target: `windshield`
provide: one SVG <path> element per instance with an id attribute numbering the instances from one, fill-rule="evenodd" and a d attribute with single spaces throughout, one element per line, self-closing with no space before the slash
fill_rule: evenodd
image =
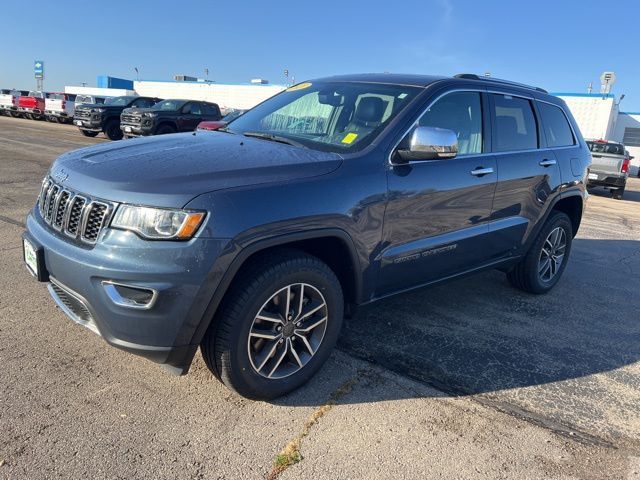
<path id="1" fill-rule="evenodd" d="M 131 97 L 126 96 L 122 96 L 120 97 L 113 97 L 106 100 L 105 103 L 106 104 L 113 106 L 126 106 L 131 102 L 133 98 Z"/>
<path id="2" fill-rule="evenodd" d="M 50 94 L 49 97 L 49 99 L 58 100 L 63 100 L 65 99 L 65 95 L 63 94 Z"/>
<path id="3" fill-rule="evenodd" d="M 421 90 L 417 87 L 364 83 L 342 82 L 326 82 L 314 83 L 306 82 L 292 87 L 273 97 L 235 119 L 226 130 L 239 134 L 254 133 L 273 135 L 291 140 L 313 149 L 335 152 L 349 152 L 359 150 L 369 145 L 382 130 Z"/>
<path id="4" fill-rule="evenodd" d="M 175 111 L 180 109 L 186 102 L 182 100 L 165 100 L 155 104 L 152 108 L 156 110 Z"/>
<path id="5" fill-rule="evenodd" d="M 591 152 L 596 153 L 601 153 L 619 155 L 624 155 L 624 146 L 621 144 L 614 143 L 594 142 L 588 141 L 587 144 Z"/>

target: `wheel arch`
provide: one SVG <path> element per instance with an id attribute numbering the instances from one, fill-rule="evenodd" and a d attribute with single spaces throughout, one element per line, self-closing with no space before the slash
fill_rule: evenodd
<path id="1" fill-rule="evenodd" d="M 324 262 L 334 271 L 342 286 L 346 305 L 352 306 L 360 302 L 362 288 L 360 266 L 355 245 L 350 235 L 341 229 L 333 228 L 308 231 L 276 236 L 254 242 L 243 247 L 232 261 L 212 296 L 192 339 L 191 345 L 199 345 L 211 323 L 220 304 L 240 272 L 259 257 L 271 251 L 286 248 L 296 249 L 317 257 Z M 348 261 L 344 261 L 346 256 Z"/>
<path id="2" fill-rule="evenodd" d="M 576 192 L 569 195 L 559 198 L 552 206 L 551 210 L 560 211 L 566 214 L 570 219 L 572 223 L 573 236 L 575 237 L 580 226 L 584 208 L 583 199 L 581 192 Z"/>

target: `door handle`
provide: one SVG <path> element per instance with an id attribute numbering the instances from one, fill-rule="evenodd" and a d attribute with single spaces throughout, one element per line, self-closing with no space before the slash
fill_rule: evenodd
<path id="1" fill-rule="evenodd" d="M 539 162 L 540 167 L 541 166 L 546 167 L 554 165 L 556 165 L 556 160 L 552 159 L 550 160 L 546 159 Z"/>
<path id="2" fill-rule="evenodd" d="M 476 176 L 483 176 L 485 175 L 494 173 L 494 169 L 490 167 L 489 168 L 477 167 L 477 168 L 471 171 L 470 174 Z"/>

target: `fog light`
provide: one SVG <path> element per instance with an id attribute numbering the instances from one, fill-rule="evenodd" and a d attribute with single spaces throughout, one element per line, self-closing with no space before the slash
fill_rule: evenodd
<path id="1" fill-rule="evenodd" d="M 158 292 L 154 289 L 119 283 L 111 281 L 102 281 L 102 285 L 111 301 L 120 306 L 139 309 L 148 309 L 152 308 L 158 296 Z"/>

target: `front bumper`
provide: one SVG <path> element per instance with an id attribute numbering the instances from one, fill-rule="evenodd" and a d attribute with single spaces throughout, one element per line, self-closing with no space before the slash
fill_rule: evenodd
<path id="1" fill-rule="evenodd" d="M 97 119 L 91 118 L 82 118 L 74 117 L 73 122 L 74 125 L 83 130 L 98 132 L 102 132 L 102 118 Z"/>
<path id="2" fill-rule="evenodd" d="M 145 136 L 152 135 L 154 130 L 154 125 L 139 124 L 135 124 L 121 123 L 120 127 L 124 135 L 131 136 Z"/>
<path id="3" fill-rule="evenodd" d="M 195 331 L 202 321 L 204 313 L 219 282 L 219 277 L 213 268 L 228 242 L 224 239 L 195 238 L 187 242 L 153 241 L 142 240 L 133 233 L 106 228 L 95 246 L 87 247 L 73 243 L 43 222 L 38 211 L 34 208 L 27 218 L 27 231 L 23 234 L 35 246 L 44 250 L 44 265 L 49 277 L 49 291 L 56 302 L 71 319 L 91 329 L 110 344 L 156 362 L 168 365 L 185 373 L 198 346 L 192 344 Z M 140 309 L 123 306 L 113 302 L 103 284 L 106 281 L 138 286 L 159 292 L 151 309 Z"/>

